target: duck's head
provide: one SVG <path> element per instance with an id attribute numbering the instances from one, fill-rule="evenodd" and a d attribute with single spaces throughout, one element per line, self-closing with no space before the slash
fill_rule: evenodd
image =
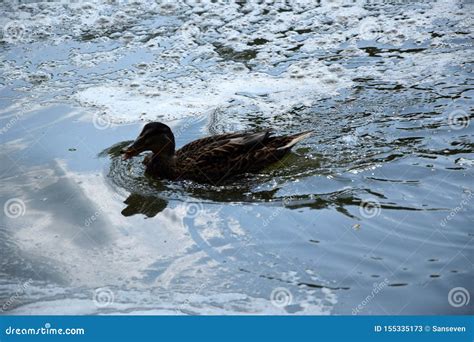
<path id="1" fill-rule="evenodd" d="M 165 124 L 157 122 L 152 122 L 145 125 L 137 139 L 127 148 L 121 151 L 124 159 L 128 159 L 137 155 L 145 151 L 151 151 L 155 154 L 160 154 L 172 156 L 175 150 L 175 143 L 174 136 L 170 128 Z"/>

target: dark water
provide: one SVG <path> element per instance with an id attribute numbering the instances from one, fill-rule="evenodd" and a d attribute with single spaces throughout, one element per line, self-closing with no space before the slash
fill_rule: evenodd
<path id="1" fill-rule="evenodd" d="M 0 161 L 2 215 L 0 225 L 0 303 L 4 314 L 93 314 L 97 313 L 178 314 L 468 314 L 474 312 L 468 298 L 473 292 L 473 112 L 472 3 L 452 1 L 424 3 L 320 2 L 231 3 L 159 2 L 152 4 L 122 1 L 115 3 L 66 4 L 54 3 L 1 5 L 3 36 L 1 44 L 0 113 L 1 144 Z M 271 127 L 282 134 L 314 129 L 314 135 L 297 146 L 288 158 L 257 175 L 247 175 L 234 183 L 219 187 L 183 182 L 158 181 L 145 178 L 139 158 L 123 162 L 117 152 L 135 138 L 145 121 L 162 121 L 172 126 L 178 146 L 207 135 L 242 129 Z"/>

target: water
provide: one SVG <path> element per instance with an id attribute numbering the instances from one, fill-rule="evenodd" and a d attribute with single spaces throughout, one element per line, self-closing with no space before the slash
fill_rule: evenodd
<path id="1" fill-rule="evenodd" d="M 266 3 L 172 2 L 159 1 L 151 5 L 139 1 L 93 2 L 87 4 L 56 2 L 2 4 L 0 104 L 1 149 L 0 160 L 2 216 L 0 226 L 0 303 L 5 314 L 468 314 L 474 310 L 463 298 L 473 291 L 473 143 L 472 4 L 466 1 L 413 2 L 303 1 Z M 136 137 L 145 121 L 163 121 L 173 128 L 178 146 L 207 135 L 243 129 L 271 128 L 282 134 L 314 129 L 314 135 L 298 145 L 283 163 L 221 187 L 185 182 L 155 181 L 144 177 L 140 160 L 122 161 L 117 151 Z M 456 287 L 462 287 L 460 305 L 453 301 Z"/>

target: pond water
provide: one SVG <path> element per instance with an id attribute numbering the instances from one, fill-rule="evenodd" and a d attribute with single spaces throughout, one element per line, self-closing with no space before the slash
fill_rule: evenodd
<path id="1" fill-rule="evenodd" d="M 0 204 L 0 301 L 2 314 L 467 314 L 474 312 L 466 298 L 474 291 L 473 202 L 473 62 L 472 1 L 409 2 L 386 1 L 189 1 L 111 1 L 83 3 L 32 3 L 25 1 L 1 5 L 0 82 Z M 246 175 L 234 183 L 219 187 L 187 182 L 159 181 L 145 178 L 140 158 L 123 161 L 118 151 L 136 137 L 146 121 L 161 121 L 173 128 L 178 147 L 204 136 L 237 130 L 273 128 L 277 135 L 314 129 L 313 136 L 300 143 L 286 159 L 256 175 Z"/>

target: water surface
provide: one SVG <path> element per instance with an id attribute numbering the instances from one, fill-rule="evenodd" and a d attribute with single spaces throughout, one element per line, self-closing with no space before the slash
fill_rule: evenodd
<path id="1" fill-rule="evenodd" d="M 417 3 L 346 1 L 249 3 L 193 2 L 157 2 L 153 4 L 138 1 L 84 3 L 2 3 L 1 73 L 0 78 L 1 177 L 0 202 L 4 208 L 0 223 L 0 301 L 5 314 L 470 314 L 473 304 L 451 305 L 449 292 L 458 286 L 473 294 L 473 124 L 472 3 L 460 1 Z M 145 122 L 162 121 L 173 127 L 178 147 L 204 136 L 237 130 L 273 128 L 279 135 L 313 129 L 313 136 L 298 145 L 287 159 L 256 175 L 247 175 L 234 183 L 219 187 L 186 182 L 157 181 L 145 178 L 140 160 L 122 161 L 118 151 L 136 137 Z"/>

